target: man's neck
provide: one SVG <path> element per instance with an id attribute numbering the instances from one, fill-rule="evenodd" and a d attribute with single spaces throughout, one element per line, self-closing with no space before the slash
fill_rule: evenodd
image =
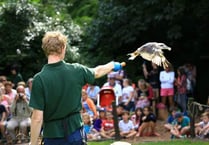
<path id="1" fill-rule="evenodd" d="M 62 60 L 60 56 L 56 55 L 49 55 L 48 58 L 48 64 L 56 63 Z"/>

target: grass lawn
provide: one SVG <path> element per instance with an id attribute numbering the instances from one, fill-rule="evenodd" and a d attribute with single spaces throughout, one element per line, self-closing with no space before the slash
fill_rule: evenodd
<path id="1" fill-rule="evenodd" d="M 161 142 L 163 141 L 156 142 L 138 142 L 131 145 L 209 145 L 209 141 L 207 140 L 206 142 L 205 140 L 203 141 L 197 140 L 199 141 L 193 140 L 173 140 L 171 141 Z M 102 141 L 100 142 L 88 142 L 88 145 L 109 145 L 114 141 Z"/>

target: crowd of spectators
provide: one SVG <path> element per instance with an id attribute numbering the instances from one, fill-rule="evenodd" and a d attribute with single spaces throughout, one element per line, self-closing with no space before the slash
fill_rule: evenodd
<path id="1" fill-rule="evenodd" d="M 30 92 L 32 88 L 32 83 L 33 79 L 31 78 L 28 79 L 27 83 L 25 83 L 22 79 L 18 73 L 17 76 L 12 80 L 8 80 L 7 76 L 0 76 L 0 128 L 1 142 L 13 143 L 15 142 L 17 143 L 28 142 L 28 128 L 30 127 L 31 119 L 30 119 L 32 111 L 32 108 L 29 107 Z M 17 73 L 12 70 L 13 76 Z"/>
<path id="2" fill-rule="evenodd" d="M 158 66 L 154 64 L 151 64 L 152 68 L 150 69 L 147 68 L 147 64 L 143 63 L 142 68 L 144 77 L 136 81 L 136 80 L 131 81 L 131 79 L 127 77 L 129 75 L 119 72 L 113 72 L 107 75 L 107 81 L 102 87 L 94 85 L 97 89 L 94 91 L 94 95 L 93 100 L 97 109 L 97 113 L 99 114 L 102 112 L 107 117 L 100 118 L 100 114 L 97 119 L 90 117 L 92 128 L 96 128 L 95 127 L 95 123 L 99 117 L 101 124 L 97 127 L 97 133 L 94 132 L 93 138 L 92 137 L 92 131 L 88 131 L 89 136 L 91 136 L 89 139 L 98 139 L 104 138 L 108 139 L 113 137 L 115 135 L 112 110 L 108 107 L 103 109 L 107 111 L 103 111 L 99 111 L 101 108 L 100 103 L 98 98 L 102 97 L 99 93 L 99 89 L 101 89 L 105 86 L 111 86 L 114 92 L 117 109 L 119 132 L 120 130 L 120 136 L 126 138 L 146 136 L 160 136 L 161 134 L 156 131 L 156 122 L 163 113 L 164 117 L 163 118 L 165 122 L 165 131 L 169 130 L 170 135 L 171 133 L 171 138 L 182 138 L 190 136 L 190 119 L 188 115 L 188 109 L 187 105 L 189 97 L 194 97 L 194 92 L 196 80 L 196 70 L 194 65 L 188 64 L 180 66 L 175 70 L 171 65 L 164 70 L 160 70 Z M 209 129 L 209 121 L 205 121 L 206 125 Z M 88 113 L 84 108 L 83 112 L 86 116 Z M 87 96 L 90 95 L 87 89 Z M 161 113 L 162 108 L 165 112 Z M 92 85 L 89 86 L 92 88 Z"/>
<path id="3" fill-rule="evenodd" d="M 152 68 L 148 69 L 147 64 L 143 63 L 142 68 L 144 77 L 137 80 L 131 80 L 124 71 L 112 72 L 106 76 L 108 81 L 101 86 L 94 84 L 88 84 L 82 88 L 82 99 L 81 101 L 83 108 L 81 112 L 83 119 L 85 131 L 89 140 L 108 139 L 115 137 L 115 132 L 114 121 L 111 107 L 101 107 L 99 102 L 101 88 L 108 86 L 112 88 L 114 92 L 115 99 L 117 110 L 118 125 L 121 137 L 125 138 L 129 138 L 145 136 L 161 136 L 156 130 L 156 122 L 160 115 L 160 109 L 164 109 L 171 114 L 166 117 L 165 129 L 170 131 L 172 138 L 182 138 L 189 133 L 190 125 L 190 119 L 187 115 L 187 105 L 188 97 L 192 97 L 195 88 L 196 78 L 195 80 L 196 74 L 195 66 L 188 64 L 178 67 L 175 72 L 172 66 L 168 66 L 165 70 L 161 70 L 155 64 L 151 64 Z M 33 78 L 29 78 L 26 83 L 24 82 L 21 75 L 14 70 L 12 72 L 14 78 L 8 79 L 5 75 L 0 76 L 0 125 L 1 141 L 5 141 L 8 135 L 14 140 L 19 143 L 27 141 L 26 137 L 28 134 L 28 127 L 30 127 L 30 119 L 32 110 L 29 106 L 30 94 L 32 87 Z M 205 112 L 202 116 L 202 121 L 195 124 L 197 136 L 203 138 L 209 133 L 209 113 Z M 23 135 L 17 139 L 17 135 L 18 133 Z"/>

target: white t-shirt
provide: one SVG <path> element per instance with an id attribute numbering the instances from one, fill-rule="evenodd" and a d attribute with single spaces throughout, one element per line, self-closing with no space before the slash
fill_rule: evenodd
<path id="1" fill-rule="evenodd" d="M 160 75 L 161 88 L 173 88 L 174 87 L 175 73 L 172 71 L 168 72 L 164 71 L 162 71 L 161 70 Z"/>
<path id="2" fill-rule="evenodd" d="M 127 86 L 123 88 L 122 91 L 122 102 L 125 103 L 128 101 L 131 96 L 131 92 L 132 94 L 134 90 L 132 86 Z M 134 96 L 131 101 L 133 102 L 134 100 Z"/>
<path id="3" fill-rule="evenodd" d="M 205 126 L 209 126 L 209 122 L 205 123 L 206 122 L 202 121 L 200 123 L 199 121 L 199 126 L 200 124 L 201 128 L 204 128 Z"/>
<path id="4" fill-rule="evenodd" d="M 124 132 L 128 132 L 133 129 L 134 129 L 134 125 L 132 121 L 130 120 L 126 123 L 122 120 L 120 121 L 119 122 L 119 127 L 120 131 Z"/>

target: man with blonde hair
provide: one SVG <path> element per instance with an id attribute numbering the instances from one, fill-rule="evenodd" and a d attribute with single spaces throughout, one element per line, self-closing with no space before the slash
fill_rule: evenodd
<path id="1" fill-rule="evenodd" d="M 43 122 L 43 129 L 44 145 L 86 145 L 86 137 L 85 137 L 82 125 L 83 125 L 81 116 L 79 111 L 82 109 L 81 98 L 81 93 L 82 87 L 87 83 L 93 83 L 95 78 L 99 78 L 105 75 L 113 70 L 116 71 L 122 69 L 122 65 L 117 62 L 110 62 L 104 65 L 101 65 L 94 68 L 89 68 L 78 63 L 72 64 L 64 62 L 67 42 L 67 37 L 60 32 L 56 31 L 52 31 L 45 34 L 42 40 L 42 47 L 48 59 L 48 64 L 44 65 L 41 71 L 34 76 L 33 84 L 30 101 L 30 105 L 33 109 L 31 129 L 31 145 L 38 145 L 38 138 Z"/>

